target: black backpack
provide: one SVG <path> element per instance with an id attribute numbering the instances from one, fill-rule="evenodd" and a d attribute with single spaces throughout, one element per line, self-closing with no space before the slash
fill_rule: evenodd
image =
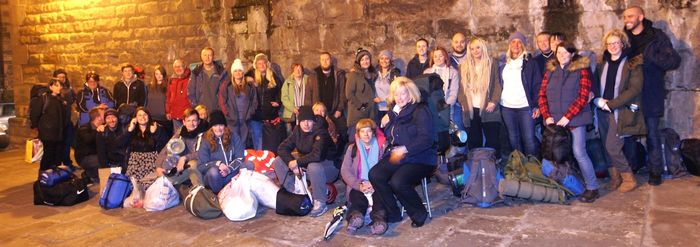
<path id="1" fill-rule="evenodd" d="M 681 146 L 680 150 L 683 157 L 683 162 L 689 173 L 696 176 L 700 176 L 700 139 L 685 139 L 681 141 Z"/>
<path id="2" fill-rule="evenodd" d="M 450 111 L 448 106 L 445 101 L 445 94 L 443 87 L 444 82 L 442 80 L 437 74 L 425 74 L 415 78 L 414 82 L 419 89 L 421 94 L 421 102 L 426 102 L 430 110 L 433 117 L 433 122 L 436 135 L 437 134 L 443 132 L 448 132 L 450 120 Z M 449 133 L 446 137 L 449 138 Z M 445 140 L 449 142 L 449 139 Z M 436 140 L 437 142 L 437 135 Z"/>
<path id="3" fill-rule="evenodd" d="M 34 192 L 34 205 L 65 206 L 70 206 L 89 200 L 89 191 L 87 190 L 88 176 L 77 176 L 72 174 L 70 179 L 57 184 L 51 187 L 44 186 L 39 181 L 35 181 L 33 186 Z"/>
<path id="4" fill-rule="evenodd" d="M 681 149 L 681 143 L 679 135 L 671 128 L 667 128 L 660 130 L 661 138 L 662 157 L 663 163 L 667 170 L 670 175 L 674 178 L 676 178 L 688 175 L 686 168 L 682 162 Z"/>
<path id="5" fill-rule="evenodd" d="M 28 111 L 30 115 L 33 110 L 31 110 L 37 108 L 42 108 L 42 114 L 44 113 L 48 105 L 47 100 L 48 95 L 50 92 L 49 88 L 45 85 L 33 85 L 30 91 L 29 106 Z M 38 125 L 38 123 L 33 123 L 32 126 Z"/>

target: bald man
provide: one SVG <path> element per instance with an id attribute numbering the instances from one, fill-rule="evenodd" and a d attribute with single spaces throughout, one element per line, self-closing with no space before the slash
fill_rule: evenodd
<path id="1" fill-rule="evenodd" d="M 466 37 L 462 32 L 457 32 L 452 36 L 451 43 L 452 51 L 449 55 L 451 61 L 450 65 L 455 68 L 459 70 L 459 65 L 466 60 Z"/>
<path id="2" fill-rule="evenodd" d="M 679 67 L 681 59 L 679 54 L 674 50 L 671 42 L 667 35 L 661 30 L 653 27 L 651 21 L 645 18 L 644 10 L 638 6 L 632 6 L 623 12 L 624 29 L 630 40 L 631 46 L 631 53 L 628 57 L 633 57 L 639 55 L 643 55 L 644 61 L 642 68 L 644 77 L 642 93 L 642 108 L 647 129 L 647 147 L 649 155 L 649 163 L 650 175 L 648 183 L 654 186 L 660 185 L 662 182 L 663 164 L 661 152 L 661 137 L 659 129 L 660 120 L 664 113 L 664 99 L 666 94 L 664 78 L 667 71 L 675 69 Z"/>

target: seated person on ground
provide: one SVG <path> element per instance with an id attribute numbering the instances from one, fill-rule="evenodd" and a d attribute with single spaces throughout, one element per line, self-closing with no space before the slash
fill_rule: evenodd
<path id="1" fill-rule="evenodd" d="M 76 134 L 76 140 L 74 152 L 75 158 L 79 166 L 83 168 L 90 179 L 92 183 L 98 183 L 99 179 L 97 170 L 100 164 L 98 158 L 96 145 L 97 129 L 98 127 L 103 125 L 104 121 L 103 114 L 103 110 L 99 108 L 94 108 L 89 111 L 89 122 L 80 126 Z"/>
<path id="2" fill-rule="evenodd" d="M 99 162 L 100 168 L 115 167 L 121 167 L 123 173 L 126 169 L 126 156 L 128 144 L 128 137 L 126 134 L 126 128 L 119 123 L 119 113 L 113 109 L 107 109 L 104 114 L 105 124 L 97 127 L 96 145 L 96 149 Z"/>
<path id="3" fill-rule="evenodd" d="M 368 118 L 359 120 L 356 126 L 355 142 L 348 147 L 343 160 L 341 171 L 342 180 L 346 183 L 346 196 L 350 205 L 348 213 L 348 225 L 347 229 L 348 233 L 354 233 L 364 225 L 364 217 L 370 204 L 368 197 L 372 195 L 374 190 L 369 180 L 368 174 L 371 168 L 382 158 L 385 145 L 385 139 L 384 135 L 373 120 Z"/>
<path id="4" fill-rule="evenodd" d="M 331 142 L 326 129 L 322 128 L 323 124 L 317 124 L 311 106 L 303 106 L 299 108 L 299 125 L 293 130 L 291 135 L 279 145 L 278 155 L 273 164 L 278 181 L 289 191 L 294 191 L 295 179 L 289 176 L 293 174 L 299 176 L 302 169 L 306 171 L 308 179 L 310 180 L 314 207 L 310 214 L 315 217 L 324 214 L 327 210 L 326 202 L 327 196 L 327 188 L 326 183 L 332 183 L 337 179 L 339 171 L 334 165 L 332 160 L 327 159 L 326 154 L 328 147 Z"/>
<path id="5" fill-rule="evenodd" d="M 244 157 L 244 147 L 240 141 L 236 141 L 227 125 L 224 115 L 220 110 L 214 110 L 209 117 L 211 128 L 205 132 L 198 154 L 199 164 L 197 167 L 198 173 L 204 175 L 202 180 L 205 187 L 211 189 L 214 193 L 218 193 L 238 172 L 241 167 L 237 167 L 243 162 L 233 162 L 233 160 Z M 252 170 L 252 166 L 245 167 Z"/>
<path id="6" fill-rule="evenodd" d="M 203 135 L 206 130 L 203 126 L 199 124 L 199 119 L 198 112 L 193 109 L 185 109 L 183 116 L 183 126 L 178 130 L 176 130 L 171 140 L 180 139 L 185 143 L 185 150 L 178 154 L 171 154 L 168 149 L 169 144 L 161 150 L 156 161 L 156 174 L 159 176 L 167 175 L 173 184 L 179 184 L 189 179 L 189 168 L 194 169 L 197 165 L 198 151 L 203 141 Z"/>

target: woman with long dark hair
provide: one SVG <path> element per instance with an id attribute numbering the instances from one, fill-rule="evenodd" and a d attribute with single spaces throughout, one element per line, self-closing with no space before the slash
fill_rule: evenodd
<path id="1" fill-rule="evenodd" d="M 148 109 L 152 115 L 153 121 L 155 121 L 164 128 L 165 132 L 168 136 L 171 136 L 173 132 L 173 126 L 170 116 L 166 114 L 166 108 L 168 83 L 166 69 L 159 65 L 155 67 L 152 80 L 148 85 L 148 90 L 146 104 L 146 109 Z"/>
<path id="2" fill-rule="evenodd" d="M 143 186 L 144 190 L 153 183 L 155 179 L 156 161 L 159 152 L 166 142 L 167 138 L 162 128 L 152 119 L 148 110 L 143 107 L 136 108 L 136 116 L 130 122 L 128 126 L 127 131 L 129 138 L 129 158 L 127 164 L 126 175 L 134 178 Z M 153 176 L 146 176 L 153 173 Z"/>
<path id="3" fill-rule="evenodd" d="M 563 127 L 567 127 L 571 130 L 573 142 L 573 152 L 585 181 L 586 189 L 581 197 L 580 201 L 588 203 L 594 202 L 598 197 L 598 184 L 594 168 L 586 149 L 586 126 L 592 123 L 592 116 L 591 109 L 588 104 L 589 96 L 592 84 L 588 58 L 579 56 L 577 48 L 571 42 L 563 41 L 555 49 L 557 59 L 549 61 L 539 92 L 538 104 L 545 124 L 555 124 Z"/>
<path id="4" fill-rule="evenodd" d="M 233 160 L 244 157 L 244 147 L 242 143 L 235 138 L 230 128 L 227 128 L 227 123 L 226 119 L 221 111 L 215 110 L 210 115 L 210 120 L 211 128 L 207 131 L 204 134 L 198 154 L 198 164 L 197 169 L 203 176 L 203 181 L 204 186 L 210 189 L 217 194 L 238 172 L 240 167 Z"/>

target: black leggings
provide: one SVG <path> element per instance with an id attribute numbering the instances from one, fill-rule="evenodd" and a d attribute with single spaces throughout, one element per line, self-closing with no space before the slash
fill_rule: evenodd
<path id="1" fill-rule="evenodd" d="M 40 172 L 48 169 L 54 169 L 62 163 L 63 141 L 53 141 L 41 140 L 43 147 L 43 154 L 42 158 L 40 162 Z"/>
<path id="2" fill-rule="evenodd" d="M 385 221 L 392 222 L 396 222 L 401 220 L 401 212 L 396 202 L 396 199 L 401 202 L 412 220 L 423 221 L 427 218 L 427 211 L 423 205 L 423 203 L 415 188 L 420 182 L 421 179 L 427 177 L 434 172 L 435 166 L 424 164 L 402 164 L 398 165 L 390 164 L 387 160 L 382 160 L 369 171 L 369 179 L 375 191 L 373 195 L 376 199 L 373 203 L 372 218 L 384 218 Z"/>
<path id="3" fill-rule="evenodd" d="M 468 138 L 468 147 L 470 150 L 475 148 L 482 147 L 486 146 L 498 150 L 500 149 L 500 143 L 499 134 L 501 126 L 501 122 L 483 122 L 480 116 L 480 108 L 473 108 L 473 117 L 470 121 L 470 126 L 467 130 Z M 486 141 L 484 146 L 484 136 Z"/>

